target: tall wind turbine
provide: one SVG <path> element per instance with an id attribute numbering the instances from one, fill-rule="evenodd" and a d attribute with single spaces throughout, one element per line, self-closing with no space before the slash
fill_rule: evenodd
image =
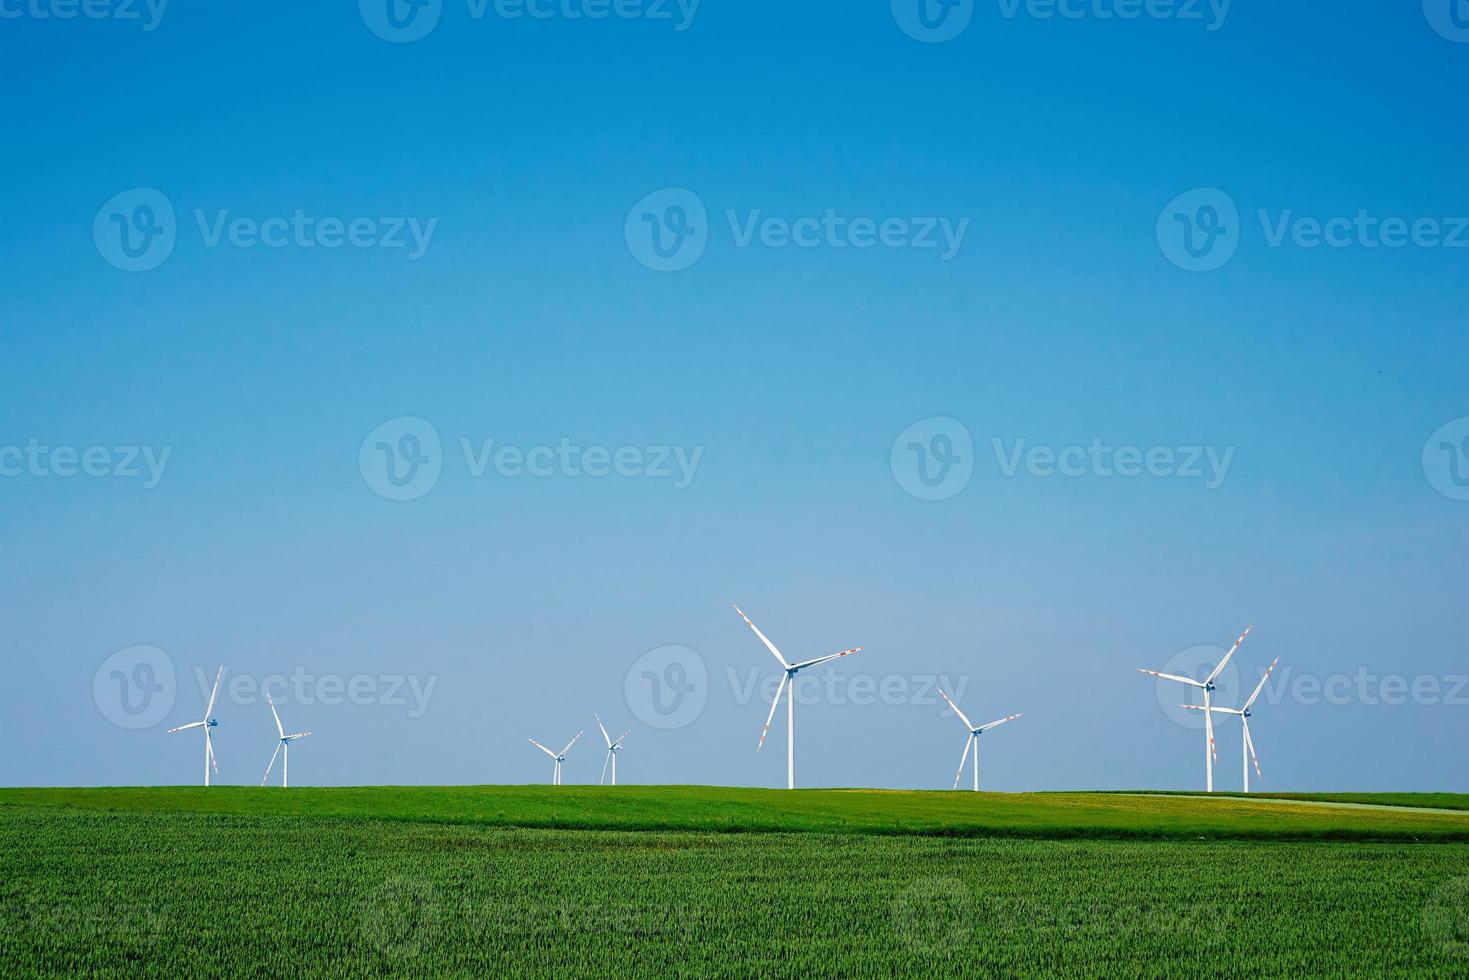
<path id="1" fill-rule="evenodd" d="M 600 720 L 599 716 L 593 713 L 607 746 L 607 755 L 601 777 L 599 781 L 599 785 L 606 781 L 609 762 L 611 769 L 611 784 L 615 787 L 617 776 L 617 755 L 621 751 L 623 742 L 631 731 L 626 731 L 615 740 L 610 737 L 607 730 Z"/>
<path id="2" fill-rule="evenodd" d="M 562 785 L 562 764 L 565 760 L 567 753 L 582 736 L 583 732 L 579 732 L 559 753 L 555 752 L 533 739 L 528 739 L 531 743 L 554 759 L 553 785 Z"/>
<path id="3" fill-rule="evenodd" d="M 1269 676 L 1280 660 L 1277 656 L 1259 682 L 1251 695 L 1241 709 L 1236 709 L 1211 705 L 1210 711 L 1241 716 L 1242 728 L 1242 750 L 1243 792 L 1249 793 L 1249 772 L 1252 759 L 1257 775 L 1262 775 L 1248 725 L 1248 719 L 1251 715 L 1251 707 L 1262 691 Z M 1204 711 L 1204 707 L 1195 705 L 1182 705 L 1186 709 Z"/>
<path id="4" fill-rule="evenodd" d="M 1217 755 L 1213 729 L 1211 705 L 1211 694 L 1216 688 L 1214 683 L 1252 628 L 1248 625 L 1226 654 L 1202 683 L 1192 678 L 1139 668 L 1140 672 L 1164 679 L 1176 681 L 1201 689 L 1204 703 L 1205 738 L 1206 792 L 1213 792 L 1213 763 Z"/>
<path id="5" fill-rule="evenodd" d="M 312 732 L 308 731 L 287 735 L 284 731 L 281 721 L 272 700 L 267 694 L 267 701 L 270 707 L 278 730 L 279 740 L 261 783 L 262 787 L 266 785 L 276 757 L 283 753 L 283 767 L 282 788 L 288 787 L 288 776 L 289 744 L 293 741 L 309 736 Z"/>
<path id="6" fill-rule="evenodd" d="M 973 791 L 979 791 L 979 739 L 980 735 L 1022 715 L 1023 713 L 1008 716 L 977 727 L 973 725 L 957 705 L 946 693 L 939 689 L 940 694 L 953 710 L 969 732 L 959 767 L 952 787 L 956 790 L 971 748 L 973 748 Z"/>
<path id="7" fill-rule="evenodd" d="M 782 693 L 789 685 L 790 690 L 787 697 L 788 717 L 788 789 L 794 789 L 794 685 L 796 676 L 799 671 L 843 657 L 861 650 L 860 646 L 829 655 L 793 664 L 787 661 L 775 646 L 736 605 L 734 608 L 781 664 L 785 672 L 775 696 L 756 750 L 761 750 Z"/>
<path id="8" fill-rule="evenodd" d="M 203 727 L 205 739 L 204 768 L 204 786 L 210 786 L 210 769 L 212 765 L 217 776 L 218 768 L 212 745 L 211 729 L 217 726 L 217 721 L 211 716 L 225 667 L 221 666 L 218 670 L 205 712 L 203 720 L 191 723 L 168 730 L 170 734 Z"/>

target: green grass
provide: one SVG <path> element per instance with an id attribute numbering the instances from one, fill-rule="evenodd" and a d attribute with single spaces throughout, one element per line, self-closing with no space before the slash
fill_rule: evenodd
<path id="1" fill-rule="evenodd" d="M 1314 802 L 1331 802 L 1364 805 L 1469 810 L 1469 794 L 1433 792 L 1317 793 L 1261 793 L 1245 794 L 1234 792 L 1225 792 L 1216 795 L 1250 799 L 1275 799 Z"/>
<path id="2" fill-rule="evenodd" d="M 1469 845 L 976 839 L 813 834 L 643 833 L 529 830 L 330 818 L 109 812 L 20 806 L 0 815 L 0 967 L 7 976 L 129 972 L 155 976 L 248 975 L 680 976 L 1186 975 L 1460 974 L 1469 966 L 1462 904 Z"/>
<path id="3" fill-rule="evenodd" d="M 0 975 L 292 976 L 936 976 L 1463 975 L 1469 971 L 1469 843 L 1443 841 L 1468 815 L 1149 795 L 892 793 L 633 787 L 523 787 L 246 790 L 218 789 L 0 790 Z M 550 823 L 660 829 L 533 829 L 515 824 Z M 1328 839 L 1339 834 L 1373 836 L 1377 841 Z M 1276 840 L 1261 832 L 1263 820 L 1275 821 Z M 768 831 L 774 821 L 800 833 Z"/>
<path id="4" fill-rule="evenodd" d="M 70 789 L 0 789 L 0 807 L 17 803 L 116 810 L 358 818 L 554 829 L 680 830 L 706 832 L 804 832 L 1053 838 L 1344 840 L 1412 840 L 1469 841 L 1469 814 L 1428 812 L 1412 808 L 1381 810 L 1282 804 L 1222 795 L 1211 798 L 1154 794 L 1042 793 L 1018 794 L 845 790 L 775 790 L 711 787 L 494 786 L 490 787 L 406 787 L 266 789 L 237 787 Z M 1434 807 L 1469 810 L 1465 797 L 1434 796 Z"/>

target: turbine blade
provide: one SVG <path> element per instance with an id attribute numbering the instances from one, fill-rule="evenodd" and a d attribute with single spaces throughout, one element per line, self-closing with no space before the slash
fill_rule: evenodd
<path id="1" fill-rule="evenodd" d="M 173 728 L 168 730 L 167 733 L 174 733 L 189 730 L 203 726 L 207 723 L 203 721 L 200 721 Z"/>
<path id="2" fill-rule="evenodd" d="M 793 665 L 791 669 L 803 669 L 811 667 L 861 651 L 864 648 L 860 646 L 855 648 L 851 648 L 840 652 L 806 661 Z"/>
<path id="3" fill-rule="evenodd" d="M 1240 646 L 1251 630 L 1253 626 L 1247 626 L 1237 639 L 1221 661 L 1216 666 L 1206 680 L 1205 684 L 1212 683 L 1220 674 L 1226 665 Z"/>
<path id="4" fill-rule="evenodd" d="M 734 607 L 741 617 L 747 623 L 757 636 L 783 666 L 789 669 L 791 666 L 775 646 L 736 605 Z"/>
<path id="5" fill-rule="evenodd" d="M 623 732 L 618 738 L 613 741 L 609 747 L 620 747 L 622 743 L 630 734 L 630 730 Z"/>
<path id="6" fill-rule="evenodd" d="M 1243 729 L 1243 736 L 1258 776 L 1263 777 L 1253 743 L 1253 740 L 1248 727 L 1247 719 L 1242 717 Z"/>
<path id="7" fill-rule="evenodd" d="M 1210 705 L 1208 711 L 1216 713 L 1222 713 L 1242 715 L 1242 711 L 1239 709 Z M 1199 705 L 1181 704 L 1180 707 L 1191 710 L 1204 711 L 1204 707 Z"/>
<path id="8" fill-rule="evenodd" d="M 608 747 L 610 748 L 612 744 L 612 741 L 605 727 L 601 721 L 599 716 L 594 713 L 594 717 Z"/>
<path id="9" fill-rule="evenodd" d="M 209 719 L 216 701 L 217 694 L 224 670 L 224 666 L 219 666 L 204 717 L 206 721 Z"/>
<path id="10" fill-rule="evenodd" d="M 294 734 L 282 736 L 282 741 L 290 741 L 309 736 L 313 733 L 309 731 L 297 733 Z"/>
<path id="11" fill-rule="evenodd" d="M 219 769 L 214 751 L 212 747 L 212 738 L 207 727 L 205 728 L 206 739 L 206 747 L 209 760 L 213 767 L 214 771 L 218 776 Z"/>
<path id="12" fill-rule="evenodd" d="M 554 759 L 556 758 L 556 753 L 540 743 L 533 739 L 528 739 L 531 743 Z"/>
<path id="13" fill-rule="evenodd" d="M 991 722 L 979 727 L 978 731 L 983 732 L 990 730 L 1003 724 L 1022 716 L 1023 713 L 1018 713 Z"/>
<path id="14" fill-rule="evenodd" d="M 1212 719 L 1212 710 L 1204 712 L 1206 727 L 1206 736 L 1209 750 L 1213 758 L 1217 760 L 1217 751 L 1215 741 Z"/>
<path id="15" fill-rule="evenodd" d="M 772 701 L 770 711 L 760 737 L 757 747 L 757 752 L 763 748 L 763 743 L 765 740 L 776 710 L 780 702 L 781 695 L 784 690 L 787 683 L 790 679 L 790 674 L 787 673 L 782 676 L 782 680 Z"/>
<path id="16" fill-rule="evenodd" d="M 600 786 L 605 783 L 606 774 L 612 757 L 612 754 L 609 750 L 604 761 L 604 765 L 599 783 Z"/>
<path id="17" fill-rule="evenodd" d="M 1146 669 L 1138 668 L 1137 671 L 1160 678 L 1176 681 L 1200 688 L 1204 688 L 1205 684 L 1191 678 L 1178 675 L 1164 673 Z"/>
<path id="18" fill-rule="evenodd" d="M 565 746 L 559 755 L 563 758 L 582 736 L 584 734 L 584 730 L 578 732 L 576 736 Z"/>
<path id="19" fill-rule="evenodd" d="M 970 736 L 966 739 L 965 746 L 952 788 L 957 790 L 958 783 L 962 777 L 964 767 L 967 760 L 970 749 L 975 740 L 975 736 L 971 732 Z"/>
<path id="20" fill-rule="evenodd" d="M 285 735 L 280 718 L 271 698 L 267 694 L 267 700 L 273 715 L 280 737 L 285 737 Z"/>
<path id="21" fill-rule="evenodd" d="M 974 727 L 968 718 L 954 701 L 939 687 L 939 692 L 945 701 L 968 730 L 972 732 Z"/>
<path id="22" fill-rule="evenodd" d="M 1243 707 L 1246 711 L 1251 707 L 1263 689 L 1268 678 L 1278 663 L 1280 658 L 1277 656 L 1260 680 L 1253 692 Z"/>
<path id="23" fill-rule="evenodd" d="M 269 763 L 261 782 L 262 788 L 266 785 L 276 759 L 281 750 L 283 743 L 278 741 L 275 751 L 272 755 Z"/>

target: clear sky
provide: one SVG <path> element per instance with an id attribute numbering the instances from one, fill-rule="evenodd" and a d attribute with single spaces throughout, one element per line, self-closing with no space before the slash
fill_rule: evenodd
<path id="1" fill-rule="evenodd" d="M 275 691 L 287 729 L 314 731 L 292 754 L 292 784 L 540 782 L 552 768 L 526 737 L 559 747 L 582 729 L 565 781 L 596 782 L 603 759 L 593 711 L 627 738 L 621 781 L 784 785 L 785 709 L 756 754 L 777 664 L 730 607 L 736 601 L 792 660 L 865 646 L 800 689 L 796 777 L 802 786 L 948 787 L 965 735 L 932 692 L 942 676 L 975 722 L 1025 712 L 983 743 L 986 789 L 1200 787 L 1203 738 L 1173 706 L 1188 698 L 1134 668 L 1196 669 L 1253 623 L 1219 696 L 1233 705 L 1276 656 L 1281 662 L 1251 721 L 1267 790 L 1469 789 L 1469 602 L 1469 277 L 1469 12 L 1430 2 L 1128 4 L 1128 0 L 1046 3 L 768 2 L 443 2 L 106 3 L 70 20 L 66 0 L 0 0 L 0 69 L 7 84 L 0 232 L 0 653 L 7 668 L 2 784 L 190 783 L 199 780 L 200 738 L 164 730 L 199 718 L 216 667 L 234 681 L 214 710 L 221 782 L 258 783 L 276 734 L 258 687 Z M 1240 726 L 1219 730 L 1220 788 L 1240 784 Z"/>

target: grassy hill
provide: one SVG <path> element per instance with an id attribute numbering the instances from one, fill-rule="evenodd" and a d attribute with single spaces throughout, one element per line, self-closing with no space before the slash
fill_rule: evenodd
<path id="1" fill-rule="evenodd" d="M 780 790 L 689 786 L 494 786 L 472 787 L 253 788 L 224 786 L 207 788 L 0 789 L 0 806 L 23 805 L 122 811 L 328 817 L 550 829 L 729 832 L 814 832 L 973 837 L 1433 841 L 1469 841 L 1469 797 L 1444 794 L 1331 795 L 1290 798 L 1101 793 L 993 793 L 848 790 Z"/>
<path id="2" fill-rule="evenodd" d="M 699 787 L 491 787 L 268 790 L 221 788 L 0 790 L 0 976 L 257 976 L 802 977 L 1331 975 L 1452 976 L 1469 970 L 1469 842 L 1469 813 L 1436 796 L 1429 807 L 1384 808 L 1377 798 L 1311 801 L 1112 794 L 995 794 L 748 790 Z"/>

